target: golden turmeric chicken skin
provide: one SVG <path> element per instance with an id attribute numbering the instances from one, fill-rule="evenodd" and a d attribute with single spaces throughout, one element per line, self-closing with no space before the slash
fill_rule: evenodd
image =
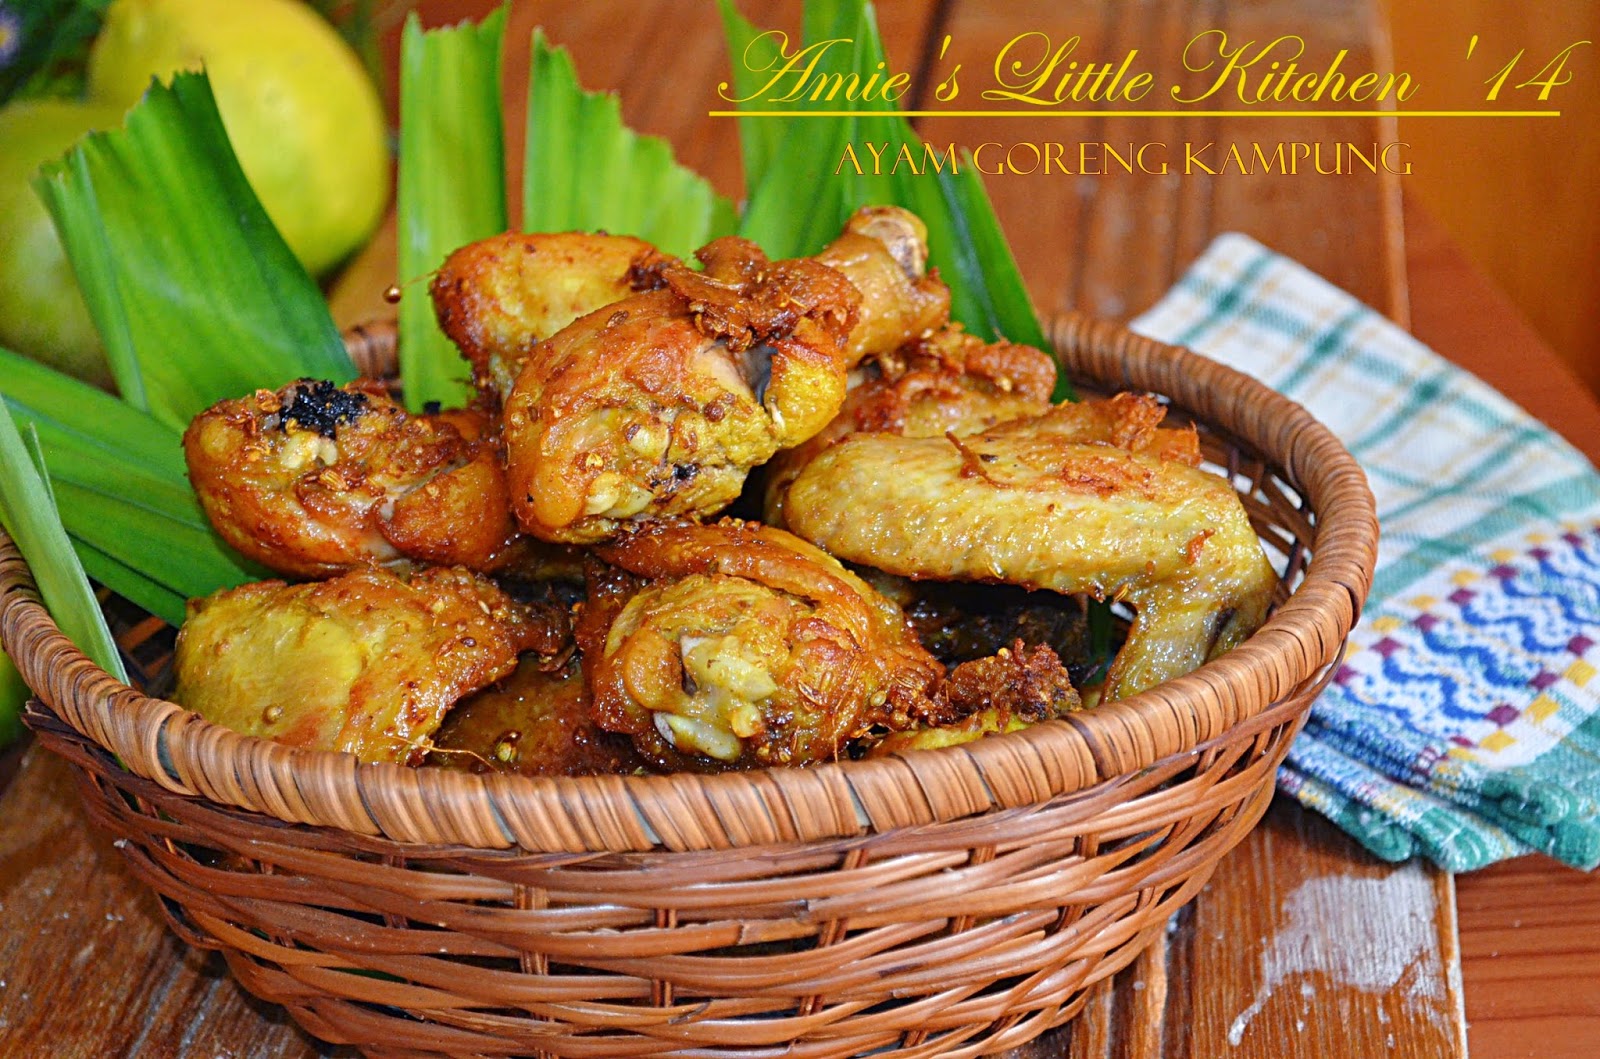
<path id="1" fill-rule="evenodd" d="M 465 695 L 511 674 L 524 650 L 554 656 L 570 648 L 565 612 L 520 606 L 485 579 L 461 569 L 435 568 L 406 577 L 373 567 L 324 581 L 293 585 L 277 581 L 252 583 L 193 601 L 176 645 L 174 700 L 217 724 L 298 747 L 349 752 L 368 762 L 420 763 L 446 711 Z"/>
<path id="2" fill-rule="evenodd" d="M 1048 410 L 1056 378 L 1055 361 L 1034 347 L 1006 342 L 986 343 L 950 323 L 937 332 L 876 358 L 864 371 L 866 377 L 850 390 L 839 413 L 820 432 L 802 444 L 777 455 L 766 467 L 766 520 L 772 525 L 784 526 L 782 499 L 796 474 L 819 453 L 847 435 L 863 431 L 892 433 L 912 437 L 974 434 L 1006 421 L 1038 415 Z"/>
<path id="3" fill-rule="evenodd" d="M 535 655 L 527 655 L 509 677 L 464 699 L 450 711 L 434 739 L 427 764 L 476 772 L 501 772 L 525 775 L 566 776 L 632 773 L 647 766 L 628 737 L 601 729 L 590 717 L 588 692 L 580 661 L 576 656 L 553 670 Z"/>
<path id="4" fill-rule="evenodd" d="M 1040 416 L 1008 422 L 976 435 L 914 438 L 882 433 L 852 433 L 824 450 L 794 476 L 780 501 L 789 528 L 843 559 L 913 578 L 996 581 L 1126 602 L 1136 613 L 1126 641 L 1110 668 L 1103 694 L 1110 699 L 1131 694 L 1187 672 L 1240 642 L 1263 621 L 1278 580 L 1236 494 L 1224 479 L 1197 468 L 1199 453 L 1193 431 L 1160 429 L 1163 409 L 1149 397 L 1122 395 L 1114 399 L 1057 406 Z"/>
<path id="5" fill-rule="evenodd" d="M 440 327 L 472 365 L 474 386 L 497 407 L 505 401 L 533 347 L 580 317 L 633 294 L 629 273 L 635 262 L 655 251 L 650 244 L 632 237 L 572 232 L 527 234 L 507 233 L 472 243 L 453 252 L 440 267 L 429 287 Z"/>
<path id="6" fill-rule="evenodd" d="M 322 577 L 369 563 L 391 563 L 407 559 L 485 569 L 492 566 L 515 534 L 496 439 L 471 412 L 412 417 L 376 383 L 356 382 L 345 386 L 302 380 L 282 389 L 221 402 L 194 419 L 183 438 L 191 483 L 213 527 L 233 549 L 275 571 L 295 577 Z"/>
<path id="7" fill-rule="evenodd" d="M 917 215 L 896 206 L 864 206 L 854 213 L 839 236 L 814 259 L 842 273 L 861 294 L 861 309 L 847 341 L 847 366 L 853 367 L 863 359 L 889 353 L 940 328 L 949 319 L 950 291 L 937 276 L 927 271 L 927 228 Z"/>
<path id="8" fill-rule="evenodd" d="M 472 365 L 474 385 L 498 407 L 507 399 L 534 346 L 582 316 L 635 294 L 633 268 L 663 259 L 651 244 L 632 237 L 571 232 L 563 233 L 505 233 L 461 247 L 445 260 L 429 286 L 439 326 Z M 842 234 L 815 259 L 843 274 L 862 295 L 862 307 L 846 344 L 847 367 L 867 356 L 884 353 L 937 328 L 948 316 L 949 290 L 927 271 L 926 229 L 920 219 L 902 208 L 864 207 L 849 220 Z"/>
<path id="9" fill-rule="evenodd" d="M 639 276 L 651 288 L 577 320 L 534 349 L 506 405 L 503 427 L 513 508 L 523 529 L 545 541 L 587 543 L 613 537 L 633 522 L 665 516 L 713 514 L 737 497 L 749 469 L 821 429 L 842 402 L 845 389 L 844 340 L 854 322 L 859 295 L 840 273 L 805 259 L 770 263 L 754 244 L 728 236 L 702 249 L 703 273 L 660 258 Z"/>
<path id="10" fill-rule="evenodd" d="M 929 712 L 943 669 L 916 641 L 898 609 L 826 554 L 790 534 L 753 523 L 726 520 L 715 525 L 657 524 L 597 550 L 613 568 L 596 568 L 576 630 L 589 678 L 595 719 L 602 727 L 631 735 L 642 753 L 658 766 L 700 768 L 800 765 L 836 759 L 849 741 L 879 726 L 906 727 Z"/>

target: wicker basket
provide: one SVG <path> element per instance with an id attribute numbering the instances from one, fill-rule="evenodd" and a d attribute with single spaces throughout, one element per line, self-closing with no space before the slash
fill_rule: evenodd
<path id="1" fill-rule="evenodd" d="M 1287 568 L 1274 617 L 1244 645 L 1190 675 L 1079 716 L 962 747 L 804 769 L 730 774 L 537 779 L 359 764 L 352 756 L 296 750 L 236 734 L 116 682 L 82 656 L 52 625 L 11 542 L 0 535 L 0 635 L 40 699 L 27 715 L 41 742 L 73 763 L 90 817 L 117 839 L 133 871 L 160 895 L 175 930 L 192 945 L 219 949 L 246 990 L 285 1007 L 311 1034 L 380 1055 L 851 1055 L 898 1047 L 910 1055 L 977 1055 L 1018 1045 L 1076 1015 L 1090 986 L 1128 964 L 1258 820 L 1272 795 L 1274 771 L 1341 650 L 1370 584 L 1377 535 L 1372 500 L 1356 462 L 1306 411 L 1241 374 L 1103 322 L 1064 318 L 1053 338 L 1071 375 L 1097 388 L 1154 390 L 1202 423 L 1208 455 L 1229 471 L 1257 527 Z M 351 348 L 382 363 L 392 344 L 369 335 Z"/>

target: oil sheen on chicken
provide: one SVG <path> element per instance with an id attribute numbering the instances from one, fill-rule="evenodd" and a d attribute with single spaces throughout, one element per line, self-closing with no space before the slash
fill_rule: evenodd
<path id="1" fill-rule="evenodd" d="M 1195 466 L 1200 458 L 1192 431 L 1159 429 L 1163 410 L 1151 398 L 1123 394 L 1110 400 L 1058 406 L 1040 416 L 1011 421 L 976 435 L 914 438 L 878 433 L 853 433 L 819 453 L 795 475 L 780 500 L 789 528 L 842 558 L 913 578 L 993 581 L 1124 601 L 1136 612 L 1128 637 L 1106 677 L 1105 697 L 1123 697 L 1189 671 L 1242 641 L 1264 618 L 1278 580 L 1236 494 L 1226 481 Z"/>
<path id="2" fill-rule="evenodd" d="M 736 498 L 750 469 L 819 432 L 837 413 L 845 397 L 848 372 L 860 355 L 886 352 L 942 322 L 949 292 L 925 270 L 926 251 L 920 222 L 903 210 L 869 210 L 857 215 L 837 241 L 816 258 L 770 262 L 753 243 L 727 236 L 698 251 L 703 271 L 656 253 L 638 259 L 631 272 L 638 293 L 582 317 L 531 349 L 505 407 L 505 434 L 513 507 L 526 532 L 550 541 L 590 543 L 615 536 L 635 523 L 661 517 L 714 515 Z"/>
<path id="3" fill-rule="evenodd" d="M 596 721 L 608 729 L 631 734 L 644 755 L 663 767 L 717 768 L 807 764 L 839 758 L 848 741 L 881 726 L 905 728 L 930 711 L 943 668 L 916 642 L 898 609 L 823 552 L 785 532 L 727 519 L 711 527 L 688 524 L 655 526 L 599 550 L 612 568 L 596 568 L 577 632 L 590 675 Z"/>
<path id="4" fill-rule="evenodd" d="M 288 585 L 278 581 L 252 583 L 192 602 L 175 650 L 176 701 L 217 724 L 298 747 L 349 752 L 368 762 L 419 763 L 446 711 L 462 697 L 510 674 L 524 650 L 556 655 L 565 648 L 566 627 L 514 602 L 487 580 L 462 569 L 430 569 L 407 578 L 373 567 L 312 584 Z"/>
<path id="5" fill-rule="evenodd" d="M 194 419 L 183 438 L 190 479 L 202 507 L 217 532 L 235 550 L 277 572 L 296 577 L 326 576 L 369 563 L 393 563 L 406 559 L 487 569 L 494 565 L 516 533 L 496 443 L 483 418 L 467 412 L 412 417 L 376 383 L 358 382 L 343 386 L 304 380 L 283 388 L 220 402 Z"/>

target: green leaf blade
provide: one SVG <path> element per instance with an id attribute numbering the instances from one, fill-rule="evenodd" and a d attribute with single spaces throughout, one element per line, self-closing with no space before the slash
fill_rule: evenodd
<path id="1" fill-rule="evenodd" d="M 470 242 L 501 233 L 507 228 L 500 80 L 502 43 L 508 8 L 501 6 L 480 22 L 423 32 L 415 12 L 407 20 L 402 36 L 400 161 L 398 194 L 399 270 L 405 281 L 420 279 L 436 270 L 450 252 Z M 399 312 L 399 356 L 406 403 L 415 412 L 434 400 L 447 407 L 462 406 L 473 397 L 467 364 L 437 326 L 426 285 L 408 282 L 403 289 Z"/>
<path id="2" fill-rule="evenodd" d="M 355 374 L 321 294 L 271 224 L 237 164 L 204 73 L 175 76 L 170 86 L 154 84 L 128 115 L 123 129 L 90 134 L 62 160 L 44 166 L 34 184 L 53 216 L 125 401 L 178 428 L 219 400 L 306 376 L 346 381 Z"/>
<path id="3" fill-rule="evenodd" d="M 30 567 L 44 603 L 63 633 L 102 668 L 126 682 L 127 676 L 100 607 L 59 516 L 45 469 L 37 463 L 4 404 L 0 401 L 0 521 L 21 550 Z"/>
<path id="4" fill-rule="evenodd" d="M 186 596 L 148 577 L 137 569 L 113 558 L 74 536 L 72 544 L 87 574 L 97 582 L 174 627 L 180 626 L 186 617 Z"/>
<path id="5" fill-rule="evenodd" d="M 523 195 L 523 228 L 528 231 L 602 230 L 642 238 L 677 256 L 684 256 L 713 239 L 736 230 L 734 206 L 699 175 L 679 164 L 664 139 L 638 134 L 623 124 L 619 99 L 610 94 L 585 91 L 580 84 L 569 52 L 549 45 L 540 31 L 535 31 L 530 76 Z"/>
<path id="6" fill-rule="evenodd" d="M 208 595 L 218 589 L 273 576 L 268 572 L 243 561 L 206 527 L 195 526 L 187 519 L 153 511 L 75 483 L 59 480 L 56 484 L 67 529 L 72 536 L 186 598 Z"/>
<path id="7" fill-rule="evenodd" d="M 36 428 L 47 450 L 66 445 L 110 466 L 137 470 L 186 486 L 185 467 L 179 431 L 101 390 L 0 347 L 0 378 L 4 378 L 4 399 L 18 421 Z"/>
<path id="8" fill-rule="evenodd" d="M 732 0 L 717 0 L 723 24 L 732 73 L 724 94 L 736 100 L 752 96 L 760 90 L 766 79 L 760 74 L 780 59 L 780 49 L 775 38 L 762 32 L 742 16 Z M 769 172 L 772 159 L 781 146 L 784 130 L 779 123 L 758 118 L 742 117 L 737 120 L 747 199 L 755 196 L 760 175 Z"/>
<path id="9" fill-rule="evenodd" d="M 0 349 L 0 369 L 6 381 L 0 400 L 26 434 L 37 438 L 42 459 L 59 496 L 61 519 L 89 575 L 169 621 L 182 621 L 184 600 L 271 575 L 234 553 L 214 533 L 189 484 L 184 467 L 181 432 L 77 380 Z"/>

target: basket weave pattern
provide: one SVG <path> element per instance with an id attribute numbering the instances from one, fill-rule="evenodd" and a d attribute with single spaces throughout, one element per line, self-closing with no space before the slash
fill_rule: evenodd
<path id="1" fill-rule="evenodd" d="M 1244 645 L 1186 677 L 1066 720 L 956 748 L 811 768 L 721 775 L 528 779 L 377 765 L 246 738 L 115 682 L 76 651 L 51 624 L 11 543 L 0 534 L 0 636 L 41 698 L 27 716 L 43 744 L 72 761 L 90 818 L 119 841 L 132 869 L 158 893 L 176 931 L 193 945 L 220 949 L 246 990 L 287 1008 L 312 1034 L 378 1055 L 852 1055 L 895 1046 L 910 1055 L 977 1055 L 1019 1045 L 1078 1013 L 1088 987 L 1129 964 L 1266 810 L 1276 768 L 1338 655 L 1369 587 L 1377 535 L 1372 503 L 1359 469 L 1337 441 L 1299 407 L 1224 367 L 1107 324 L 1068 316 L 1053 337 L 1068 372 L 1095 388 L 1153 390 L 1201 424 L 1207 457 L 1230 473 L 1260 533 L 1287 569 L 1274 618 Z M 389 368 L 393 344 L 367 333 L 351 345 L 371 370 Z"/>

